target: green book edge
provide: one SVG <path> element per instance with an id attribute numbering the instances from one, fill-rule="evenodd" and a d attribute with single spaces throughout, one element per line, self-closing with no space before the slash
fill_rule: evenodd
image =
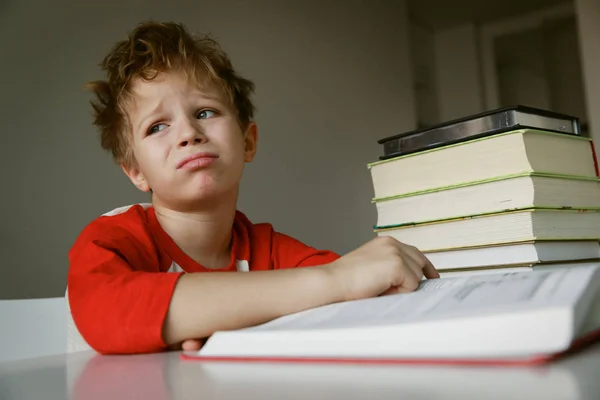
<path id="1" fill-rule="evenodd" d="M 538 243 L 569 242 L 590 242 L 599 243 L 600 241 L 599 239 L 592 239 L 588 238 L 582 239 L 574 238 L 568 237 L 570 238 L 558 239 L 548 239 L 544 238 L 540 239 L 528 239 L 503 241 L 495 243 L 489 244 L 483 244 L 473 245 L 455 248 L 452 248 L 452 250 L 462 250 L 483 249 L 493 247 L 504 247 L 512 245 L 533 244 Z M 432 250 L 428 250 L 423 253 L 436 253 L 448 251 L 448 249 L 436 249 Z"/>
<path id="2" fill-rule="evenodd" d="M 600 182 L 599 178 L 595 176 L 582 176 L 558 174 L 530 171 L 519 173 L 500 176 L 474 181 L 422 190 L 403 194 L 372 199 L 370 203 L 382 202 L 397 199 L 416 196 L 426 194 L 455 189 L 488 183 L 524 177 L 539 177 L 570 180 L 579 180 Z"/>
<path id="3" fill-rule="evenodd" d="M 527 212 L 558 212 L 583 213 L 588 212 L 595 213 L 600 212 L 600 207 L 583 208 L 559 207 L 561 208 L 547 207 L 534 207 L 525 207 L 488 212 L 484 213 L 472 214 L 461 216 L 457 216 L 434 220 L 418 222 L 411 222 L 400 224 L 388 225 L 380 226 L 374 225 L 373 228 L 375 232 L 407 228 L 412 227 L 437 224 L 468 219 L 482 218 L 505 214 L 511 214 Z"/>
<path id="4" fill-rule="evenodd" d="M 458 267 L 437 270 L 441 273 L 456 272 L 477 271 L 498 270 L 517 268 L 533 268 L 545 266 L 550 266 L 564 264 L 582 264 L 592 262 L 600 262 L 600 258 L 587 258 L 585 259 L 573 259 L 567 260 L 545 261 L 538 261 L 523 263 L 518 263 L 498 264 L 481 266 L 465 267 L 466 268 Z"/>
<path id="5" fill-rule="evenodd" d="M 477 248 L 485 248 L 493 246 L 502 246 L 522 243 L 539 242 L 554 242 L 558 241 L 562 242 L 585 241 L 592 241 L 596 242 L 600 241 L 600 238 L 578 237 L 552 238 L 553 239 L 541 238 L 537 236 L 530 238 L 516 241 L 512 240 L 508 240 L 493 242 L 484 243 L 471 246 L 463 246 L 440 248 L 434 248 L 420 249 L 424 254 L 438 252 L 452 251 L 459 250 L 467 250 Z"/>
<path id="6" fill-rule="evenodd" d="M 371 168 L 374 166 L 406 158 L 413 157 L 432 152 L 440 151 L 446 149 L 470 144 L 481 141 L 493 139 L 504 136 L 520 134 L 539 134 L 559 137 L 572 140 L 581 140 L 590 142 L 593 139 L 586 137 L 559 133 L 537 129 L 518 129 L 497 134 L 478 138 L 435 148 L 392 158 L 373 162 L 367 164 L 367 168 Z"/>

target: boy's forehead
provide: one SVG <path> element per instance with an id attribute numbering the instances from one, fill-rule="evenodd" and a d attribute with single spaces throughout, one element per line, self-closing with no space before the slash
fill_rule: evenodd
<path id="1" fill-rule="evenodd" d="M 160 72 L 151 80 L 145 80 L 140 77 L 136 77 L 132 79 L 130 89 L 132 100 L 139 105 L 145 103 L 158 101 L 160 98 L 172 96 L 186 96 L 202 98 L 223 102 L 226 100 L 223 91 L 211 80 L 205 77 L 197 77 L 191 78 L 183 73 L 177 72 Z"/>

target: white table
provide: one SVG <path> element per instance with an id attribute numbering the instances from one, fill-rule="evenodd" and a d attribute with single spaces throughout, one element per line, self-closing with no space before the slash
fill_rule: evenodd
<path id="1" fill-rule="evenodd" d="M 521 399 L 600 400 L 600 344 L 574 356 L 544 367 L 490 368 L 403 366 L 306 365 L 207 363 L 180 360 L 178 352 L 133 356 L 102 356 L 87 352 L 61 356 L 54 356 L 0 364 L 0 400 L 66 399 L 109 400 L 199 399 L 203 400 L 224 399 L 284 399 L 288 400 L 305 399 L 458 399 L 462 400 L 477 399 L 496 400 Z"/>

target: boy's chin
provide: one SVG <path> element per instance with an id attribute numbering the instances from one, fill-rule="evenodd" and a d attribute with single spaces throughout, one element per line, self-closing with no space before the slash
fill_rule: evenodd
<path id="1" fill-rule="evenodd" d="M 218 188 L 211 188 L 211 190 L 200 190 L 185 194 L 180 196 L 168 198 L 160 202 L 165 206 L 174 210 L 189 211 L 195 211 L 213 208 L 229 203 L 233 200 L 233 204 L 235 204 L 235 194 L 230 191 L 224 190 L 215 190 Z"/>

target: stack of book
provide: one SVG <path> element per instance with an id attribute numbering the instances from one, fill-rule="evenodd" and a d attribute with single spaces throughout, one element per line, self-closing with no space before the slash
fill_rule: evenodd
<path id="1" fill-rule="evenodd" d="M 600 256 L 600 188 L 597 160 L 591 139 L 580 135 L 577 118 L 526 107 L 516 106 L 487 112 L 448 122 L 428 129 L 410 132 L 379 140 L 385 150 L 381 159 L 368 165 L 371 173 L 377 217 L 375 231 L 379 236 L 388 235 L 421 249 L 443 276 L 524 270 L 598 260 Z"/>

